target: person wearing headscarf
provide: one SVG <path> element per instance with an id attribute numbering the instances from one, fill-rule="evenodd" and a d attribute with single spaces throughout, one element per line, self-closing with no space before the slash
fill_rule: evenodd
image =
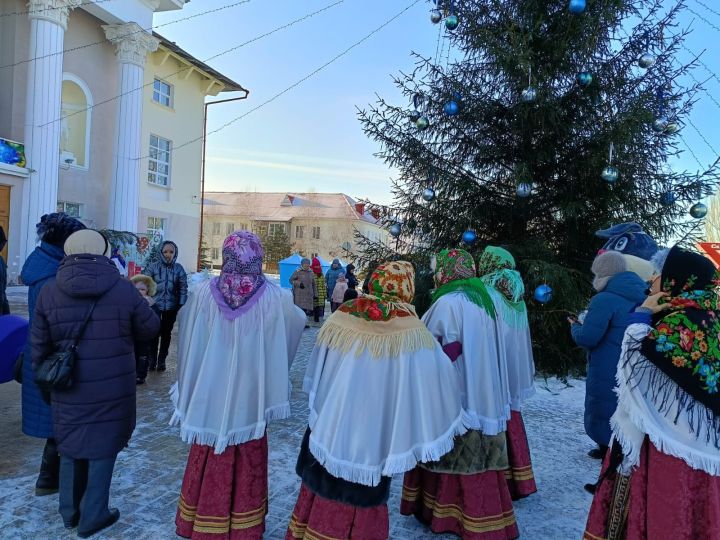
<path id="1" fill-rule="evenodd" d="M 301 261 L 301 266 L 294 272 L 290 278 L 290 282 L 292 286 L 294 303 L 304 311 L 308 319 L 314 315 L 314 300 L 316 296 L 316 284 L 315 275 L 311 268 L 311 260 L 304 257 Z"/>
<path id="2" fill-rule="evenodd" d="M 187 275 L 182 265 L 177 262 L 178 256 L 178 247 L 173 241 L 165 241 L 160 245 L 161 258 L 144 268 L 143 273 L 151 277 L 156 284 L 156 293 L 154 297 L 157 308 L 160 312 L 161 330 L 152 347 L 149 370 L 165 371 L 172 333 L 179 311 L 187 301 Z"/>
<path id="3" fill-rule="evenodd" d="M 118 453 L 126 447 L 135 428 L 136 414 L 136 398 L 134 340 L 149 340 L 159 331 L 160 321 L 137 291 L 132 283 L 122 278 L 109 258 L 110 251 L 108 242 L 100 232 L 87 229 L 70 234 L 64 245 L 65 257 L 58 268 L 56 280 L 44 286 L 38 297 L 31 332 L 31 356 L 33 366 L 38 366 L 50 353 L 66 350 L 79 334 L 70 388 L 51 392 L 54 433 L 61 458 L 60 477 L 59 512 L 66 528 L 77 527 L 78 537 L 85 538 L 115 523 L 119 517 L 119 511 L 108 506 L 112 474 Z M 87 326 L 80 330 L 87 318 Z"/>
<path id="4" fill-rule="evenodd" d="M 289 417 L 289 370 L 297 349 L 305 322 L 305 315 L 293 302 L 290 294 L 266 279 L 262 271 L 264 250 L 257 236 L 247 231 L 236 231 L 225 239 L 222 252 L 223 262 L 220 276 L 193 286 L 187 306 L 181 312 L 178 351 L 178 379 L 171 391 L 175 411 L 170 424 L 179 425 L 182 440 L 191 444 L 175 521 L 177 534 L 185 538 L 202 539 L 210 538 L 261 539 L 265 528 L 268 494 L 268 446 L 266 427 L 268 422 Z"/>
<path id="5" fill-rule="evenodd" d="M 342 266 L 339 259 L 335 258 L 332 262 L 330 267 L 325 274 L 326 288 L 329 295 L 332 295 L 337 279 L 341 273 L 345 275 L 345 271 Z"/>
<path id="6" fill-rule="evenodd" d="M 0 254 L 0 315 L 10 314 L 9 304 L 6 293 L 7 281 L 7 264 L 3 257 Z M 2 251 L 7 243 L 7 238 L 4 230 L 0 225 L 0 251 Z"/>
<path id="7" fill-rule="evenodd" d="M 351 263 L 347 265 L 346 270 L 346 277 L 348 285 L 348 289 L 355 290 L 359 284 L 358 278 L 355 274 L 355 265 Z"/>
<path id="8" fill-rule="evenodd" d="M 471 254 L 461 249 L 442 250 L 434 257 L 435 285 L 432 305 L 422 320 L 453 362 L 460 375 L 461 386 L 457 391 L 462 397 L 466 414 L 465 425 L 471 428 L 466 434 L 456 437 L 453 450 L 437 461 L 421 464 L 405 475 L 400 513 L 415 516 L 435 533 L 454 533 L 466 539 L 502 539 L 517 538 L 518 531 L 505 473 L 508 466 L 505 429 L 509 414 L 509 390 L 495 339 L 497 314 L 487 287 L 476 275 L 476 266 Z"/>
<path id="9" fill-rule="evenodd" d="M 31 362 L 30 336 L 23 354 L 22 379 L 22 430 L 24 434 L 46 440 L 41 462 L 40 470 L 35 486 L 35 494 L 39 496 L 52 494 L 58 492 L 60 458 L 53 432 L 52 412 L 49 402 L 49 396 L 43 396 L 34 381 L 34 373 Z M 28 287 L 28 305 L 29 325 L 32 327 L 37 299 L 43 287 L 55 279 L 58 268 L 65 255 L 63 248 L 65 242 L 72 233 L 86 228 L 82 222 L 63 213 L 50 213 L 42 216 L 36 227 L 39 243 L 25 261 L 20 274 L 20 281 Z"/>
<path id="10" fill-rule="evenodd" d="M 420 321 L 411 303 L 414 293 L 414 271 L 410 262 L 398 261 L 380 265 L 371 276 L 368 295 L 344 304 L 328 319 L 320 332 L 307 366 L 303 388 L 309 395 L 309 426 L 304 436 L 296 469 L 303 482 L 285 539 L 350 538 L 369 540 L 387 539 L 389 534 L 387 502 L 392 475 L 409 471 L 419 462 L 438 460 L 452 449 L 455 436 L 465 432 L 457 372 L 440 345 Z"/>
<path id="11" fill-rule="evenodd" d="M 594 275 L 593 286 L 598 293 L 592 298 L 586 315 L 582 324 L 570 318 L 571 331 L 574 342 L 588 351 L 588 363 L 586 389 L 584 422 L 586 433 L 598 446 L 589 453 L 592 458 L 601 459 L 605 456 L 611 436 L 610 419 L 617 406 L 617 396 L 614 391 L 616 382 L 615 376 L 628 316 L 633 309 L 644 301 L 646 297 L 647 282 L 634 272 L 628 270 L 628 261 L 625 256 L 615 251 L 607 251 L 596 257 L 591 268 Z"/>
<path id="12" fill-rule="evenodd" d="M 589 514 L 583 539 L 716 539 L 720 537 L 720 382 L 720 300 L 717 294 L 720 281 L 711 262 L 701 255 L 684 250 L 676 246 L 669 251 L 658 280 L 654 280 L 650 296 L 630 316 L 625 332 L 617 374 L 618 407 L 611 419 L 613 448 L 606 457 Z"/>
<path id="13" fill-rule="evenodd" d="M 518 499 L 528 496 L 537 491 L 529 446 L 521 410 L 523 403 L 535 393 L 534 382 L 535 372 L 531 340 L 526 307 L 523 299 L 525 290 L 521 275 L 516 269 L 515 259 L 509 251 L 499 247 L 490 245 L 485 248 L 478 261 L 478 273 L 481 279 L 488 287 L 497 313 L 496 324 L 498 347 L 501 363 L 505 368 L 510 394 L 510 416 L 507 426 L 507 443 L 509 463 L 506 475 L 512 499 Z"/>
<path id="14" fill-rule="evenodd" d="M 326 282 L 322 274 L 322 265 L 318 257 L 314 257 L 312 261 L 311 268 L 314 274 L 315 289 L 315 293 L 313 305 L 314 306 L 313 313 L 315 326 L 319 326 L 324 317 L 325 309 L 328 293 Z"/>

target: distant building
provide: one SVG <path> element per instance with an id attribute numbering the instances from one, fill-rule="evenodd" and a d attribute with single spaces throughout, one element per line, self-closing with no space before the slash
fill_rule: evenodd
<path id="1" fill-rule="evenodd" d="M 178 241 L 181 261 L 189 269 L 195 269 L 199 231 L 202 136 L 205 97 L 244 89 L 161 36 L 148 31 L 157 12 L 183 9 L 186 0 L 126 0 L 110 2 L 84 2 L 80 0 L 3 0 L 0 4 L 0 223 L 8 234 L 7 252 L 12 280 L 36 242 L 35 226 L 42 214 L 61 210 L 81 219 L 87 226 L 154 234 Z M 176 147 L 194 139 L 198 140 L 174 151 Z"/>
<path id="2" fill-rule="evenodd" d="M 326 260 L 343 257 L 346 250 L 358 253 L 355 231 L 375 241 L 387 243 L 389 235 L 376 217 L 366 210 L 365 205 L 342 193 L 293 193 L 223 192 L 206 192 L 203 225 L 203 240 L 208 249 L 207 258 L 211 260 L 214 267 L 219 267 L 222 262 L 222 243 L 226 236 L 236 230 L 250 230 L 261 236 L 283 234 L 287 236 L 293 251 L 308 257 L 317 255 Z"/>

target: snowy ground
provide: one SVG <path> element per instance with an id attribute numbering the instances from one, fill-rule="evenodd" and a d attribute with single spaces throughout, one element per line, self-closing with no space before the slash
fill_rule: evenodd
<path id="1" fill-rule="evenodd" d="M 591 498 L 583 489 L 583 484 L 596 478 L 600 463 L 587 457 L 586 452 L 593 446 L 582 428 L 584 381 L 574 380 L 567 386 L 556 380 L 538 379 L 538 393 L 523 410 L 539 492 L 514 504 L 522 538 L 556 540 L 579 539 L 582 535 Z M 121 510 L 120 522 L 95 538 L 101 539 L 173 539 L 175 510 L 188 447 L 179 440 L 177 430 L 167 425 L 171 410 L 167 392 L 175 377 L 174 346 L 168 372 L 151 374 L 146 385 L 138 389 L 138 425 L 129 448 L 118 457 L 111 493 L 111 503 Z M 33 488 L 43 441 L 22 435 L 20 428 L 20 386 L 12 382 L 0 386 L 0 539 L 28 539 L 49 540 L 75 538 L 75 533 L 65 531 L 57 512 L 57 496 L 34 498 Z M 292 399 L 293 418 L 271 425 L 269 432 L 269 512 L 266 523 L 266 539 L 283 539 L 300 483 L 294 473 L 294 464 L 307 420 L 306 396 L 299 391 L 304 369 L 318 330 L 307 329 L 291 372 L 294 389 Z M 391 516 L 391 538 L 428 540 L 456 537 L 432 534 L 412 518 L 400 516 L 398 510 L 402 478 L 394 479 L 389 504 Z M 26 315 L 26 289 L 12 286 L 8 291 L 13 313 Z"/>

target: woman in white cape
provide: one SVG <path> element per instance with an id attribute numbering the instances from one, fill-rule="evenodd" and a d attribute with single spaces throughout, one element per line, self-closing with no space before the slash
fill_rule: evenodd
<path id="1" fill-rule="evenodd" d="M 352 538 L 367 540 L 388 539 L 389 530 L 387 502 L 391 476 L 412 469 L 418 462 L 437 460 L 452 449 L 454 437 L 465 431 L 456 371 L 438 343 L 419 320 L 411 303 L 414 293 L 414 271 L 410 262 L 398 261 L 380 265 L 369 279 L 369 295 L 343 304 L 324 324 L 307 367 L 304 388 L 309 394 L 310 417 L 296 469 L 303 482 L 286 536 L 287 539 Z"/>
<path id="2" fill-rule="evenodd" d="M 178 352 L 178 382 L 170 392 L 176 409 L 170 424 L 179 424 L 182 440 L 192 444 L 184 476 L 176 520 L 176 534 L 186 538 L 260 539 L 263 535 L 268 493 L 267 476 L 268 455 L 266 429 L 267 422 L 286 418 L 290 415 L 289 394 L 289 372 L 305 323 L 305 314 L 294 305 L 290 294 L 266 280 L 262 272 L 263 248 L 255 234 L 239 230 L 227 237 L 223 245 L 223 263 L 221 276 L 198 284 L 181 313 Z"/>

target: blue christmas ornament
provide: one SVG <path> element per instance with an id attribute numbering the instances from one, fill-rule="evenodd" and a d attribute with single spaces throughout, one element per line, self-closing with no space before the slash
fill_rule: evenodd
<path id="1" fill-rule="evenodd" d="M 519 184 L 518 185 L 516 191 L 516 195 L 521 198 L 525 198 L 530 196 L 532 191 L 532 184 L 524 182 Z"/>
<path id="2" fill-rule="evenodd" d="M 553 295 L 553 291 L 551 287 L 546 284 L 542 284 L 536 288 L 534 292 L 534 296 L 535 300 L 542 304 L 549 303 L 552 299 Z"/>
<path id="3" fill-rule="evenodd" d="M 535 88 L 531 86 L 529 86 L 522 91 L 521 96 L 521 100 L 526 103 L 530 103 L 536 100 L 537 92 Z"/>
<path id="4" fill-rule="evenodd" d="M 584 87 L 589 86 L 592 82 L 593 78 L 591 73 L 587 71 L 583 71 L 577 74 L 577 81 L 579 85 Z"/>
<path id="5" fill-rule="evenodd" d="M 426 129 L 430 126 L 429 120 L 426 116 L 422 116 L 416 120 L 416 127 L 421 131 Z"/>
<path id="6" fill-rule="evenodd" d="M 476 232 L 472 229 L 467 229 L 463 234 L 462 236 L 462 240 L 465 244 L 470 245 L 474 244 L 477 240 L 477 236 Z"/>
<path id="7" fill-rule="evenodd" d="M 601 175 L 602 179 L 607 182 L 612 184 L 612 183 L 616 182 L 619 176 L 619 172 L 617 168 L 613 166 L 608 166 L 603 169 Z"/>
<path id="8" fill-rule="evenodd" d="M 457 102 L 455 101 L 450 101 L 445 104 L 443 109 L 446 115 L 450 116 L 454 116 L 458 114 L 460 112 L 460 108 Z"/>
<path id="9" fill-rule="evenodd" d="M 583 12 L 586 8 L 586 0 L 570 0 L 568 6 L 569 12 L 575 14 L 579 14 Z"/>
<path id="10" fill-rule="evenodd" d="M 690 214 L 693 218 L 698 219 L 702 219 L 707 215 L 708 209 L 706 205 L 702 203 L 695 203 L 690 209 Z"/>
<path id="11" fill-rule="evenodd" d="M 671 206 L 676 200 L 676 195 L 671 191 L 667 191 L 661 195 L 660 202 L 663 206 Z"/>
<path id="12" fill-rule="evenodd" d="M 451 14 L 446 18 L 445 23 L 446 28 L 451 31 L 456 29 L 457 28 L 459 24 L 459 20 L 457 16 L 453 14 Z"/>
<path id="13" fill-rule="evenodd" d="M 390 227 L 389 232 L 393 237 L 399 237 L 402 231 L 401 226 L 399 223 L 395 223 Z"/>
<path id="14" fill-rule="evenodd" d="M 435 190 L 429 187 L 424 190 L 422 195 L 423 199 L 427 202 L 429 202 L 433 201 L 436 195 Z"/>

